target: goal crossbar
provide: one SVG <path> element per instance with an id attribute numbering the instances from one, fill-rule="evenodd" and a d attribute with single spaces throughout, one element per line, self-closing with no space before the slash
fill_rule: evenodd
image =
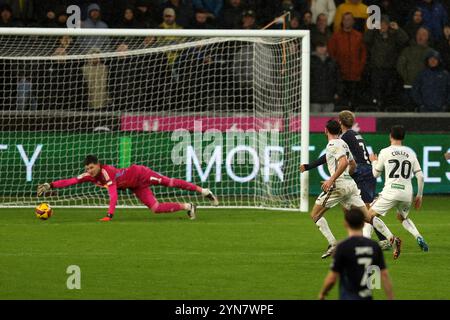
<path id="1" fill-rule="evenodd" d="M 212 29 L 205 30 L 195 29 L 92 29 L 70 28 L 0 28 L 0 35 L 17 36 L 62 36 L 66 35 L 73 36 L 100 36 L 139 37 L 156 36 L 154 37 L 165 36 L 194 37 L 261 37 L 290 38 L 298 37 L 305 38 L 309 38 L 310 34 L 309 30 L 252 30 L 220 29 L 216 30 Z"/>

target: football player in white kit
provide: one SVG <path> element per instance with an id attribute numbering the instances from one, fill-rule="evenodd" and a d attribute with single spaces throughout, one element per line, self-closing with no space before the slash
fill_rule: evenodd
<path id="1" fill-rule="evenodd" d="M 369 213 L 360 195 L 360 191 L 350 174 L 354 172 L 356 164 L 346 142 L 339 138 L 340 131 L 341 131 L 340 125 L 336 120 L 331 120 L 327 123 L 325 131 L 328 141 L 326 152 L 327 167 L 331 176 L 329 180 L 325 181 L 322 185 L 323 192 L 319 195 L 311 212 L 312 219 L 329 243 L 327 250 L 321 257 L 326 258 L 332 254 L 336 247 L 337 243 L 336 239 L 330 229 L 324 215 L 327 210 L 339 204 L 343 206 L 345 210 L 358 209 L 362 211 L 366 218 L 367 222 L 371 222 Z M 388 229 L 381 219 L 377 218 L 378 220 L 374 227 L 381 232 L 380 228 L 387 231 Z M 400 239 L 392 236 L 391 242 L 394 248 L 394 257 L 397 250 L 397 244 L 401 243 Z"/>
<path id="2" fill-rule="evenodd" d="M 428 251 L 429 247 L 413 222 L 408 216 L 413 200 L 413 190 L 411 181 L 414 175 L 417 178 L 418 188 L 417 194 L 414 200 L 414 205 L 417 210 L 421 208 L 424 185 L 424 179 L 421 168 L 416 156 L 412 150 L 402 145 L 405 135 L 405 129 L 401 126 L 392 126 L 390 136 L 391 146 L 381 150 L 378 157 L 374 155 L 369 156 L 372 162 L 374 176 L 379 177 L 385 170 L 385 184 L 383 189 L 378 198 L 373 202 L 369 211 L 369 215 L 373 217 L 380 216 L 384 216 L 390 209 L 395 207 L 397 210 L 397 216 L 404 228 L 414 236 L 420 248 L 424 251 Z M 388 230 L 379 230 L 387 239 L 391 239 L 392 235 Z"/>

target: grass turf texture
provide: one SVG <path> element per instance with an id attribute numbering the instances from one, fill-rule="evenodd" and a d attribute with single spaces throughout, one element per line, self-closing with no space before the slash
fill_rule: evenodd
<path id="1" fill-rule="evenodd" d="M 95 220 L 103 216 L 105 210 L 73 209 L 54 209 L 54 216 L 46 221 L 35 219 L 33 209 L 0 209 L 0 232 L 2 239 L 0 250 L 0 299 L 316 299 L 331 260 L 321 260 L 320 256 L 326 248 L 326 242 L 306 213 L 252 210 L 198 209 L 198 220 L 189 221 L 183 213 L 154 215 L 143 209 L 120 209 L 112 223 L 102 223 Z M 448 197 L 426 197 L 422 211 L 412 211 L 411 217 L 430 245 L 429 253 L 421 252 L 412 236 L 404 230 L 392 211 L 384 219 L 393 232 L 403 239 L 403 251 L 399 261 L 393 261 L 390 251 L 385 254 L 393 282 L 395 295 L 399 299 L 450 299 L 450 257 L 450 216 L 448 212 Z M 341 208 L 333 208 L 326 216 L 335 235 L 341 240 L 345 235 Z M 81 290 L 68 290 L 66 268 L 70 265 L 78 265 L 81 269 Z M 376 289 L 375 298 L 383 299 L 385 293 Z M 329 296 L 337 299 L 337 286 Z"/>

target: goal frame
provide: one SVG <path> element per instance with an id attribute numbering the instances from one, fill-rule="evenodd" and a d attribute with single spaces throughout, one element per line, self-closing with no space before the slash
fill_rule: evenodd
<path id="1" fill-rule="evenodd" d="M 105 36 L 142 37 L 153 36 L 157 37 L 162 36 L 193 37 L 205 38 L 224 37 L 261 38 L 301 38 L 301 54 L 302 64 L 301 77 L 302 81 L 301 96 L 301 149 L 300 153 L 301 163 L 309 163 L 309 153 L 310 87 L 310 30 L 258 30 L 214 29 L 205 30 L 189 29 L 92 29 L 70 28 L 0 28 L 0 36 Z M 300 212 L 308 212 L 309 208 L 309 173 L 305 172 L 301 174 L 300 199 Z M 281 208 L 276 208 L 276 210 L 284 210 Z"/>

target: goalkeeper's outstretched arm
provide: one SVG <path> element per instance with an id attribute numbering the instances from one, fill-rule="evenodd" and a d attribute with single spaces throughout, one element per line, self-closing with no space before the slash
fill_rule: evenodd
<path id="1" fill-rule="evenodd" d="M 52 189 L 57 188 L 63 188 L 80 183 L 86 182 L 90 181 L 87 175 L 88 174 L 84 174 L 80 176 L 67 179 L 58 180 L 50 183 L 46 183 L 38 185 L 37 192 L 37 196 L 41 196 Z"/>

